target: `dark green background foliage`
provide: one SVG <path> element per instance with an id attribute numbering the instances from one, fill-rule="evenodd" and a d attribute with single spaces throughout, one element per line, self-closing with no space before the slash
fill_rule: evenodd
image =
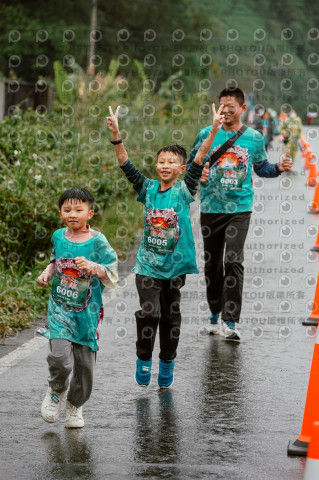
<path id="1" fill-rule="evenodd" d="M 43 79 L 55 85 L 56 96 L 52 113 L 41 109 L 23 112 L 18 108 L 0 123 L 0 315 L 0 335 L 6 335 L 44 314 L 48 293 L 36 288 L 35 279 L 47 264 L 52 232 L 62 226 L 57 212 L 57 201 L 63 190 L 74 185 L 87 186 L 96 198 L 96 213 L 91 225 L 103 231 L 123 260 L 137 241 L 142 223 L 142 210 L 135 200 L 136 196 L 119 169 L 105 121 L 109 106 L 121 105 L 120 127 L 130 157 L 147 176 L 155 177 L 156 151 L 165 144 L 181 143 L 189 150 L 198 130 L 211 122 L 211 105 L 222 88 L 237 83 L 246 92 L 250 105 L 259 104 L 279 110 L 289 104 L 304 118 L 308 110 L 318 110 L 318 63 L 319 3 L 312 0 L 222 0 L 171 0 L 98 1 L 95 50 L 96 72 L 86 75 L 92 1 L 86 0 L 26 1 L 2 0 L 0 6 L 0 73 L 4 78 L 28 82 Z M 63 88 L 65 81 L 74 85 L 68 93 Z"/>
<path id="2" fill-rule="evenodd" d="M 143 62 L 148 55 L 153 55 L 157 58 L 153 66 L 144 65 L 146 74 L 159 86 L 161 81 L 182 68 L 184 85 L 183 94 L 189 95 L 198 90 L 199 79 L 208 78 L 213 83 L 210 92 L 213 98 L 229 79 L 235 79 L 247 93 L 254 93 L 257 102 L 278 108 L 285 103 L 294 103 L 295 108 L 304 116 L 308 105 L 316 101 L 317 91 L 307 89 L 307 81 L 318 76 L 318 64 L 312 54 L 319 51 L 315 32 L 308 33 L 319 25 L 319 4 L 310 0 L 248 0 L 244 1 L 228 0 L 221 2 L 209 0 L 186 0 L 172 1 L 137 0 L 133 2 L 119 0 L 115 2 L 98 1 L 97 29 L 101 34 L 101 39 L 96 44 L 96 54 L 102 58 L 99 69 L 106 70 L 111 59 L 127 55 L 129 63 L 123 58 L 118 72 L 131 79 L 136 76 L 133 59 Z M 27 80 L 35 80 L 40 76 L 53 77 L 53 60 L 60 60 L 67 55 L 72 55 L 82 68 L 87 68 L 87 48 L 91 9 L 91 2 L 87 0 L 59 0 L 55 2 L 6 0 L 1 2 L 0 11 L 2 22 L 0 41 L 2 56 L 0 68 L 4 75 L 9 76 L 8 59 L 13 55 L 21 56 L 23 62 L 17 67 L 11 69 L 18 77 Z M 18 42 L 8 42 L 9 32 L 16 29 L 21 31 L 22 39 Z M 42 54 L 47 56 L 48 64 L 42 68 L 36 66 L 36 57 Z M 36 41 L 37 32 L 45 30 L 48 34 L 47 41 Z M 281 62 L 284 54 L 291 54 L 293 59 L 287 57 L 279 72 L 274 69 Z M 265 64 L 259 59 L 259 65 L 254 65 L 257 54 L 265 55 Z M 119 31 L 128 31 L 129 38 L 124 42 Z M 265 83 L 262 89 L 253 81 L 261 78 Z M 69 42 L 65 39 L 70 37 L 70 29 L 74 32 L 74 40 Z M 256 31 L 263 31 L 265 35 L 257 36 Z M 280 81 L 289 78 L 292 83 L 285 81 L 281 86 Z M 226 33 L 233 30 L 237 32 L 234 36 Z M 210 55 L 201 62 L 201 55 Z M 285 35 L 287 27 L 292 32 Z M 174 65 L 173 59 L 174 55 L 178 55 Z M 212 33 L 211 37 L 207 34 L 209 29 Z M 179 40 L 183 31 L 183 40 Z M 43 31 L 38 37 L 43 38 Z"/>

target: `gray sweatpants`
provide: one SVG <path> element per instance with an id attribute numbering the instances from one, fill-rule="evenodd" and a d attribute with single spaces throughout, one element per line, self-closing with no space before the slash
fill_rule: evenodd
<path id="1" fill-rule="evenodd" d="M 53 339 L 49 341 L 49 353 L 47 359 L 49 370 L 49 375 L 48 382 L 53 391 L 60 393 L 67 390 L 69 383 L 69 375 L 73 369 L 73 372 L 67 397 L 68 401 L 77 408 L 83 405 L 89 398 L 92 390 L 94 366 L 96 358 L 96 352 L 93 352 L 89 347 L 78 344 L 62 339 Z"/>

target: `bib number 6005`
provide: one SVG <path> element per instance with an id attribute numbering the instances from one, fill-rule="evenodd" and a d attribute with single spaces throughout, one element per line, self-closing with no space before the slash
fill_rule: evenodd
<path id="1" fill-rule="evenodd" d="M 148 237 L 148 243 L 160 246 L 167 246 L 167 241 L 166 239 L 162 239 L 149 236 Z"/>

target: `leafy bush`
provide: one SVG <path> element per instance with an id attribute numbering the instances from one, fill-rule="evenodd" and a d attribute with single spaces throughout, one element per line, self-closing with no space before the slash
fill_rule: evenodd
<path id="1" fill-rule="evenodd" d="M 185 143 L 179 125 L 174 132 L 171 121 L 175 113 L 185 109 L 185 118 L 191 118 L 193 114 L 175 98 L 174 82 L 179 75 L 172 76 L 163 83 L 159 94 L 147 90 L 147 78 L 139 61 L 134 62 L 138 74 L 133 83 L 134 88 L 128 88 L 130 83 L 117 74 L 118 62 L 112 61 L 107 74 L 98 73 L 91 81 L 76 64 L 71 75 L 64 72 L 61 65 L 56 64 L 57 76 L 56 81 L 63 103 L 56 101 L 56 110 L 50 114 L 43 108 L 23 113 L 17 108 L 11 117 L 6 117 L 0 124 L 0 264 L 4 273 L 2 280 L 5 286 L 8 279 L 17 278 L 19 288 L 6 289 L 6 295 L 0 294 L 1 331 L 5 334 L 24 325 L 45 313 L 47 294 L 34 286 L 35 279 L 48 262 L 50 250 L 50 239 L 53 231 L 63 226 L 58 215 L 58 198 L 64 190 L 72 186 L 83 186 L 88 188 L 95 197 L 95 214 L 91 225 L 103 231 L 121 258 L 126 258 L 128 251 L 136 244 L 143 219 L 142 210 L 136 201 L 136 195 L 119 168 L 105 119 L 108 114 L 108 106 L 121 104 L 120 119 L 121 132 L 131 159 L 148 176 L 154 177 L 156 153 L 161 146 L 171 143 Z M 72 81 L 74 87 L 70 96 L 63 96 L 63 83 Z M 186 128 L 192 130 L 191 141 L 195 136 L 199 126 L 193 123 Z M 10 305 L 16 305 L 14 315 Z M 30 278 L 34 281 L 31 289 Z"/>

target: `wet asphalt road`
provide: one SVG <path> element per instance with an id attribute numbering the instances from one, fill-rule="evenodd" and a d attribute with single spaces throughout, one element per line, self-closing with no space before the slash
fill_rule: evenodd
<path id="1" fill-rule="evenodd" d="M 113 298 L 106 296 L 105 315 L 97 361 L 94 390 L 90 400 L 84 407 L 85 428 L 76 432 L 64 428 L 64 412 L 57 424 L 47 424 L 40 417 L 40 406 L 46 390 L 47 367 L 46 363 L 47 345 L 44 339 L 42 347 L 0 375 L 1 401 L 1 458 L 0 471 L 2 480 L 16 479 L 33 480 L 88 479 L 92 480 L 149 479 L 215 479 L 302 480 L 306 459 L 286 457 L 288 440 L 295 440 L 300 432 L 316 332 L 315 328 L 302 326 L 301 322 L 311 311 L 318 270 L 318 256 L 309 251 L 315 242 L 319 217 L 307 213 L 307 203 L 312 200 L 314 190 L 305 187 L 303 161 L 299 156 L 293 172 L 278 179 L 255 179 L 255 206 L 245 252 L 245 296 L 240 327 L 242 338 L 240 343 L 225 342 L 221 337 L 206 336 L 204 327 L 208 314 L 204 291 L 202 250 L 198 224 L 198 202 L 194 209 L 194 228 L 200 275 L 188 275 L 182 296 L 183 327 L 175 370 L 175 382 L 171 390 L 159 391 L 155 382 L 158 369 L 158 343 L 155 348 L 152 385 L 144 390 L 134 383 L 135 358 L 135 334 L 134 311 L 139 307 L 133 277 L 122 278 Z M 312 151 L 319 152 L 318 139 L 312 142 Z M 276 161 L 280 152 L 270 152 L 270 161 Z"/>

